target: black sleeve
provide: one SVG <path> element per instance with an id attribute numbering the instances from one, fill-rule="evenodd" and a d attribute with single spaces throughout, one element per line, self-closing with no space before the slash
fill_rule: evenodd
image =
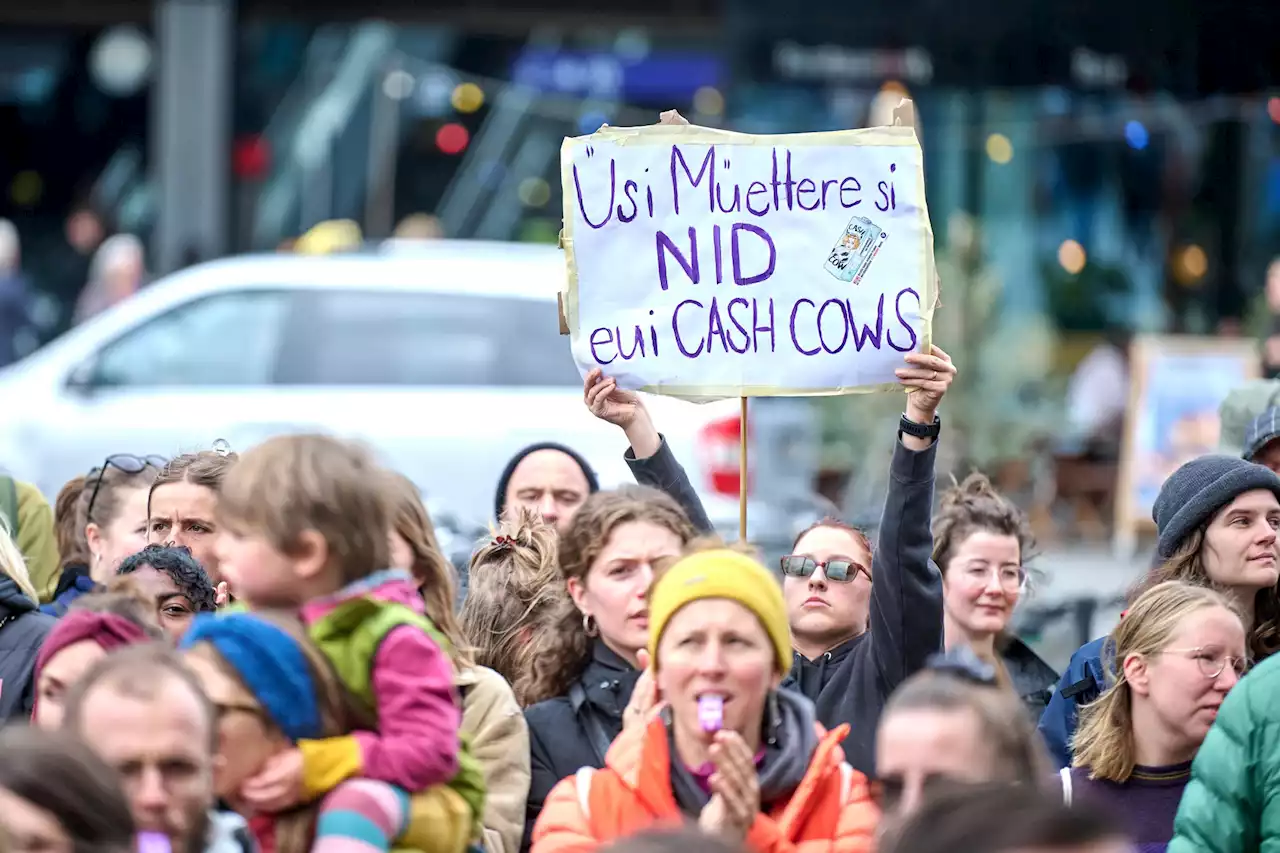
<path id="1" fill-rule="evenodd" d="M 891 462 L 891 474 L 872 567 L 869 639 L 882 690 L 887 695 L 909 676 L 923 667 L 928 658 L 941 649 L 943 642 L 943 604 L 941 574 L 932 560 L 931 522 L 937 441 L 921 452 L 905 448 L 898 439 Z"/>
<path id="2" fill-rule="evenodd" d="M 660 448 L 653 456 L 643 459 L 637 459 L 632 448 L 628 447 L 624 454 L 624 458 L 637 482 L 642 485 L 655 487 L 675 499 L 698 531 L 704 533 L 714 532 L 714 528 L 696 491 L 683 467 L 675 457 L 664 437 L 660 436 L 661 440 Z"/>
<path id="3" fill-rule="evenodd" d="M 525 830 L 521 845 L 521 853 L 528 853 L 532 842 L 533 830 L 547 797 L 560 779 L 554 772 L 551 757 L 547 748 L 542 742 L 537 725 L 529 724 L 529 731 L 531 758 L 531 780 L 526 810 Z"/>

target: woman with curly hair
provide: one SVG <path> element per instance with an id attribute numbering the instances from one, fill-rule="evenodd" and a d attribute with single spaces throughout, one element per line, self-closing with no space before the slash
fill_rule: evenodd
<path id="1" fill-rule="evenodd" d="M 213 612 L 217 608 L 215 588 L 209 576 L 186 547 L 149 545 L 141 551 L 125 559 L 117 570 L 119 575 L 131 577 L 143 594 L 153 601 L 157 620 L 171 639 L 179 641 L 197 612 Z"/>
<path id="2" fill-rule="evenodd" d="M 590 495 L 560 538 L 558 563 L 564 586 L 556 585 L 561 597 L 544 628 L 535 632 L 528 653 L 533 672 L 524 695 L 531 742 L 532 772 L 525 843 L 530 844 L 532 828 L 547 796 L 558 781 L 584 767 L 602 767 L 609 743 L 622 731 L 624 717 L 639 718 L 651 690 L 636 688 L 647 665 L 649 594 L 656 567 L 679 556 L 697 532 L 674 498 L 649 487 L 631 486 Z"/>

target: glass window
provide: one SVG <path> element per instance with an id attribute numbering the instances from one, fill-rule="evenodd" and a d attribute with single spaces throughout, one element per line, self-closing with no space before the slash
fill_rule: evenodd
<path id="1" fill-rule="evenodd" d="M 577 386 L 581 381 L 572 360 L 568 339 L 559 335 L 556 303 L 509 297 L 493 298 L 450 294 L 343 291 L 317 294 L 307 307 L 311 313 L 304 356 L 286 368 L 282 381 L 302 384 L 460 386 Z"/>
<path id="2" fill-rule="evenodd" d="M 206 297 L 168 311 L 110 343 L 101 353 L 94 372 L 94 385 L 110 387 L 217 386 L 255 386 L 272 384 L 291 295 L 276 291 L 240 291 Z"/>

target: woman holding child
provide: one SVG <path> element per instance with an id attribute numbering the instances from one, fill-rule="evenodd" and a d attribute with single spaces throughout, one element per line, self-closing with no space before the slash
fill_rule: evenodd
<path id="1" fill-rule="evenodd" d="M 365 450 L 326 436 L 302 435 L 274 438 L 245 453 L 223 483 L 217 511 L 223 526 L 217 545 L 220 570 L 244 603 L 251 608 L 278 608 L 300 613 L 310 639 L 322 652 L 341 682 L 377 725 L 336 736 L 304 739 L 276 755 L 240 790 L 247 806 L 262 813 L 277 813 L 356 778 L 385 783 L 411 795 L 430 791 L 443 798 L 447 787 L 464 804 L 473 827 L 467 838 L 478 837 L 484 804 L 482 772 L 464 744 L 459 746 L 460 711 L 454 697 L 454 670 L 442 647 L 449 644 L 425 615 L 417 583 L 407 571 L 389 568 L 391 519 L 384 472 Z M 410 809 L 399 843 L 415 849 L 437 849 L 439 813 Z"/>

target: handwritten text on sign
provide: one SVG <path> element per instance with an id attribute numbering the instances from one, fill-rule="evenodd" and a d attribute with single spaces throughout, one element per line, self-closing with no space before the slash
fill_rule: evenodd
<path id="1" fill-rule="evenodd" d="M 566 141 L 562 152 L 566 227 L 577 310 L 572 349 L 582 371 L 599 366 L 625 386 L 699 396 L 850 390 L 890 383 L 904 353 L 921 348 L 933 293 L 931 239 L 921 180 L 920 151 L 909 128 L 776 137 L 749 137 L 690 127 L 612 129 Z"/>

